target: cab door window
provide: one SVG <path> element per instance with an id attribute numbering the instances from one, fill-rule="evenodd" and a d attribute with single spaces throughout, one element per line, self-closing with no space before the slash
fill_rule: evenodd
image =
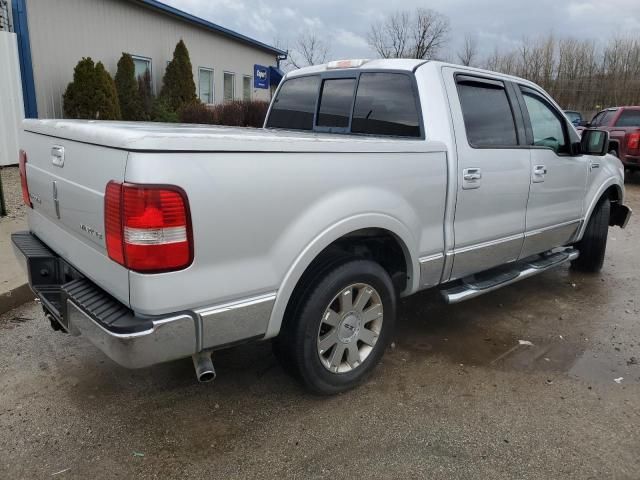
<path id="1" fill-rule="evenodd" d="M 504 147 L 514 147 L 518 146 L 518 140 L 512 108 L 503 83 L 499 81 L 480 79 L 460 75 L 457 80 L 457 87 L 461 105 L 468 142 L 473 147 L 487 148 Z"/>
<path id="2" fill-rule="evenodd" d="M 558 154 L 568 153 L 569 149 L 569 144 L 566 133 L 566 126 L 561 116 L 549 103 L 536 93 L 523 87 L 522 92 L 529 118 L 533 135 L 532 145 L 536 147 L 544 147 L 549 148 Z"/>

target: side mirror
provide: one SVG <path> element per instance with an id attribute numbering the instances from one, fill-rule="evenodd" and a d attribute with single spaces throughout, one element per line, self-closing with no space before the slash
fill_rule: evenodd
<path id="1" fill-rule="evenodd" d="M 602 156 L 608 153 L 609 149 L 609 133 L 605 131 L 593 129 L 585 129 L 582 134 L 580 148 L 581 154 Z"/>

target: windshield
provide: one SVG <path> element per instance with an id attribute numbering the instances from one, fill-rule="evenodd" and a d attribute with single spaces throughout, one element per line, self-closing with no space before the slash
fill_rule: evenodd
<path id="1" fill-rule="evenodd" d="M 565 115 L 566 115 L 570 122 L 575 123 L 580 122 L 582 119 L 581 115 L 579 112 L 571 111 L 565 111 Z"/>

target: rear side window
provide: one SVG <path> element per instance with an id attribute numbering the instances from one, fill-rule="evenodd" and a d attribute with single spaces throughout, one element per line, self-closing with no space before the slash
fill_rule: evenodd
<path id="1" fill-rule="evenodd" d="M 416 100 L 410 77 L 402 74 L 386 73 L 363 73 L 360 77 L 355 104 L 352 125 L 352 133 L 394 136 L 419 137 L 421 133 L 418 111 L 416 104 Z"/>
<path id="2" fill-rule="evenodd" d="M 343 129 L 348 128 L 353 100 L 353 95 L 356 81 L 354 77 L 344 79 L 335 79 L 325 80 L 323 83 L 319 107 L 317 123 L 318 127 L 333 127 Z"/>
<path id="3" fill-rule="evenodd" d="M 604 116 L 605 112 L 600 112 L 594 116 L 591 122 L 590 122 L 592 127 L 595 127 L 599 125 L 601 121 Z"/>
<path id="4" fill-rule="evenodd" d="M 603 116 L 598 119 L 598 121 L 597 125 L 600 126 L 608 126 L 610 125 L 613 118 L 617 113 L 617 110 L 607 110 L 603 115 Z"/>
<path id="5" fill-rule="evenodd" d="M 616 123 L 616 126 L 621 127 L 640 127 L 640 110 L 624 110 L 621 114 Z"/>
<path id="6" fill-rule="evenodd" d="M 302 130 L 313 130 L 313 125 L 314 113 L 320 80 L 319 76 L 310 76 L 308 77 L 301 77 L 288 80 L 283 84 L 272 107 L 266 127 Z"/>
<path id="7" fill-rule="evenodd" d="M 458 82 L 458 89 L 468 140 L 471 145 L 477 147 L 517 146 L 518 142 L 515 124 L 511 107 L 504 85 L 499 82 L 486 83 L 481 81 L 476 82 L 464 80 Z"/>

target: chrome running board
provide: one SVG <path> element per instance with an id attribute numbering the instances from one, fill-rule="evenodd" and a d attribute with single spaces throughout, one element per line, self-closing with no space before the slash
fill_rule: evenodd
<path id="1" fill-rule="evenodd" d="M 564 249 L 548 251 L 519 261 L 464 278 L 457 284 L 442 290 L 441 293 L 446 303 L 451 304 L 458 303 L 484 294 L 533 276 L 576 259 L 579 255 L 579 251 L 573 248 L 564 248 Z"/>

